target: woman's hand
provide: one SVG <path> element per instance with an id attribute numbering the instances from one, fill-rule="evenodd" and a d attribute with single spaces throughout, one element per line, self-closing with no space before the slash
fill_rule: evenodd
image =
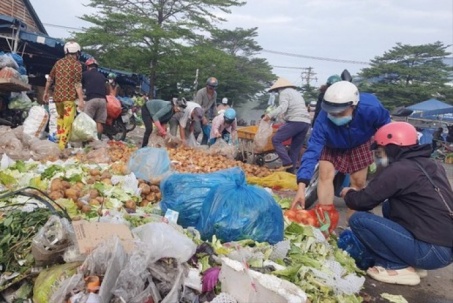
<path id="1" fill-rule="evenodd" d="M 306 185 L 303 183 L 299 183 L 298 185 L 298 189 L 296 195 L 293 200 L 291 207 L 291 209 L 295 209 L 299 206 L 303 209 L 305 209 L 305 191 Z"/>

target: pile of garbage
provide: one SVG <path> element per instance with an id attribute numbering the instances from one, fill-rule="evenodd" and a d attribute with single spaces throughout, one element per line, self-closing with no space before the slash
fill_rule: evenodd
<path id="1" fill-rule="evenodd" d="M 0 193 L 0 230 L 2 237 L 0 242 L 2 271 L 0 278 L 0 293 L 6 302 L 22 302 L 33 297 L 33 302 L 215 302 L 264 302 L 272 298 L 272 302 L 362 302 L 358 294 L 364 282 L 363 273 L 348 254 L 337 247 L 335 236 L 327 239 L 318 229 L 291 222 L 284 218 L 282 208 L 286 208 L 288 201 L 272 195 L 272 191 L 248 182 L 251 177 L 257 183 L 270 182 L 269 175 L 260 177 L 253 165 L 247 172 L 238 165 L 226 166 L 220 157 L 216 166 L 208 172 L 180 172 L 174 161 L 190 163 L 189 148 L 170 149 L 150 147 L 139 149 L 124 143 L 96 141 L 82 149 L 74 150 L 66 160 L 14 160 L 4 153 L 1 160 Z M 285 184 L 285 176 L 280 176 L 281 184 Z M 201 155 L 197 161 L 206 161 Z M 178 152 L 184 153 L 185 160 Z"/>

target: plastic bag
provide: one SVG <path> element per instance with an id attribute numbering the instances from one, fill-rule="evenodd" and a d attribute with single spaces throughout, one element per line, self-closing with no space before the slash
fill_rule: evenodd
<path id="1" fill-rule="evenodd" d="M 349 253 L 348 254 L 356 261 L 356 264 L 360 269 L 365 270 L 370 267 L 374 266 L 374 259 L 369 253 L 360 241 L 354 234 L 350 229 L 345 229 L 340 235 L 338 239 L 338 247 Z"/>
<path id="2" fill-rule="evenodd" d="M 247 182 L 251 184 L 255 184 L 264 187 L 268 187 L 277 190 L 282 189 L 286 189 L 297 190 L 298 187 L 297 184 L 296 176 L 293 174 L 285 172 L 275 172 L 265 177 L 257 177 L 251 176 L 247 178 Z"/>
<path id="3" fill-rule="evenodd" d="M 10 101 L 8 105 L 8 108 L 14 110 L 26 110 L 30 109 L 33 105 L 32 101 L 31 100 L 25 92 L 20 92 L 22 93 L 11 93 L 11 96 Z"/>
<path id="4" fill-rule="evenodd" d="M 30 146 L 31 154 L 34 160 L 40 161 L 45 159 L 54 160 L 58 159 L 59 156 L 61 151 L 56 143 L 46 140 L 40 140 L 36 138 L 33 137 L 29 142 Z"/>
<path id="5" fill-rule="evenodd" d="M 263 120 L 261 120 L 259 124 L 258 129 L 253 141 L 254 147 L 255 152 L 263 152 L 265 148 L 273 134 L 273 129 L 271 123 Z"/>
<path id="6" fill-rule="evenodd" d="M 258 242 L 267 242 L 274 244 L 283 240 L 284 223 L 282 211 L 280 207 L 271 195 L 267 191 L 260 187 L 247 185 L 243 179 L 242 182 L 231 183 L 221 185 L 210 191 L 203 203 L 200 216 L 197 226 L 203 240 L 210 240 L 214 234 L 219 239 L 225 242 L 236 241 L 246 239 L 251 239 Z"/>
<path id="7" fill-rule="evenodd" d="M 170 159 L 167 150 L 163 148 L 144 147 L 134 152 L 131 156 L 128 163 L 128 167 L 129 171 L 133 172 L 137 178 L 149 181 L 154 178 L 158 178 L 163 176 L 170 172 Z"/>
<path id="8" fill-rule="evenodd" d="M 25 134 L 39 138 L 43 138 L 43 135 L 49 119 L 49 115 L 45 109 L 41 106 L 33 106 L 29 111 L 28 115 L 24 122 L 24 126 L 23 131 Z"/>
<path id="9" fill-rule="evenodd" d="M 121 103 L 115 96 L 111 95 L 107 95 L 106 97 L 107 103 L 107 114 L 108 118 L 113 119 L 115 119 L 121 114 L 122 110 Z"/>
<path id="10" fill-rule="evenodd" d="M 12 55 L 11 53 L 7 53 L 0 55 L 0 69 L 7 67 L 17 70 L 19 67 L 18 63 L 16 61 Z"/>
<path id="11" fill-rule="evenodd" d="M 49 105 L 49 140 L 55 142 L 56 142 L 57 138 L 56 134 L 57 132 L 57 122 L 58 114 L 56 108 L 55 102 L 50 102 Z"/>
<path id="12" fill-rule="evenodd" d="M 196 139 L 194 133 L 190 133 L 190 134 L 187 140 L 187 145 L 190 147 L 197 147 L 199 144 Z"/>
<path id="13" fill-rule="evenodd" d="M 75 274 L 80 263 L 68 263 L 60 265 L 56 265 L 42 271 L 34 283 L 33 294 L 33 302 L 38 303 L 47 303 L 51 302 L 51 298 L 58 290 L 64 281 Z"/>
<path id="14" fill-rule="evenodd" d="M 100 148 L 92 150 L 87 153 L 87 162 L 92 163 L 110 163 L 111 159 L 108 152 L 108 148 L 104 147 L 102 148 Z"/>
<path id="15" fill-rule="evenodd" d="M 81 111 L 74 120 L 71 134 L 70 141 L 75 142 L 82 142 L 89 141 L 97 139 L 97 133 L 96 122 L 89 116 L 85 113 Z"/>
<path id="16" fill-rule="evenodd" d="M 23 156 L 23 145 L 21 141 L 17 138 L 13 132 L 8 132 L 10 133 L 2 134 L 0 137 L 0 153 L 3 153 L 8 155 L 11 159 L 16 160 L 21 160 L 23 159 L 22 154 Z"/>
<path id="17" fill-rule="evenodd" d="M 163 180 L 160 187 L 162 194 L 162 199 L 160 203 L 160 207 L 164 213 L 169 209 L 179 212 L 178 224 L 186 228 L 190 226 L 195 227 L 199 218 L 202 205 L 210 190 L 219 185 L 239 181 L 243 179 L 243 172 L 239 167 L 233 168 L 212 173 L 201 174 L 179 173 L 171 175 Z"/>
<path id="18" fill-rule="evenodd" d="M 209 154 L 214 155 L 221 155 L 226 157 L 230 159 L 234 159 L 236 157 L 237 151 L 238 151 L 236 146 L 232 144 L 228 144 L 225 140 L 221 139 L 217 139 L 215 143 L 211 145 L 208 151 Z"/>
<path id="19" fill-rule="evenodd" d="M 148 258 L 149 262 L 153 263 L 163 258 L 174 258 L 180 263 L 188 261 L 194 254 L 196 250 L 196 244 L 189 238 L 170 225 L 165 223 L 148 223 L 132 230 L 133 234 L 137 236 L 149 249 L 149 254 Z"/>

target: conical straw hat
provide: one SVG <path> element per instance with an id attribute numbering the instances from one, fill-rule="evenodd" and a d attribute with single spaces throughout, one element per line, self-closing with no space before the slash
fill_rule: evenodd
<path id="1" fill-rule="evenodd" d="M 284 78 L 280 77 L 272 86 L 269 90 L 270 91 L 280 88 L 289 87 L 297 87 L 288 80 Z"/>

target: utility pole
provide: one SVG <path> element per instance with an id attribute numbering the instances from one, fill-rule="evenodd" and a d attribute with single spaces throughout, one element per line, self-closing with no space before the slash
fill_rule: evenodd
<path id="1" fill-rule="evenodd" d="M 317 78 L 315 77 L 314 76 L 318 73 L 314 73 L 312 67 L 307 67 L 309 68 L 304 68 L 304 70 L 305 71 L 301 72 L 301 77 L 303 81 L 305 81 L 307 86 L 310 86 L 310 82 L 313 80 L 316 80 L 317 82 Z"/>

